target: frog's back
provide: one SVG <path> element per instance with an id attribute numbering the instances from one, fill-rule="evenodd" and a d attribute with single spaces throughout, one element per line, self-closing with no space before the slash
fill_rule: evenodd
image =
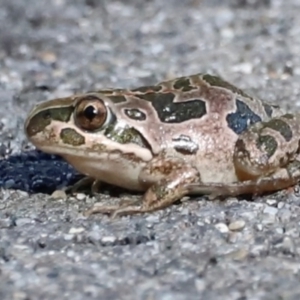
<path id="1" fill-rule="evenodd" d="M 215 127 L 219 136 L 222 130 L 227 134 L 237 136 L 247 129 L 251 125 L 260 121 L 266 121 L 271 118 L 282 114 L 283 112 L 278 106 L 267 103 L 259 99 L 250 96 L 240 89 L 227 82 L 219 77 L 201 73 L 167 81 L 163 81 L 153 86 L 145 86 L 134 89 L 128 90 L 115 89 L 108 92 L 108 97 L 112 100 L 127 123 L 131 124 L 136 129 L 141 132 L 144 137 L 158 146 L 169 142 L 175 135 L 187 133 L 188 129 L 192 129 L 191 138 L 195 139 L 199 139 L 198 133 L 212 135 Z M 158 134 L 161 130 L 163 134 Z"/>
<path id="2" fill-rule="evenodd" d="M 123 112 L 126 122 L 136 129 L 148 143 L 154 155 L 165 149 L 172 154 L 182 156 L 197 166 L 204 181 L 230 182 L 236 179 L 232 161 L 233 149 L 238 136 L 252 124 L 262 121 L 266 121 L 275 116 L 283 114 L 278 106 L 272 105 L 250 96 L 231 84 L 218 77 L 207 74 L 197 74 L 191 76 L 178 78 L 173 80 L 161 82 L 153 86 L 146 86 L 130 90 L 120 90 L 109 96 Z M 124 101 L 118 103 L 118 97 L 124 97 Z"/>

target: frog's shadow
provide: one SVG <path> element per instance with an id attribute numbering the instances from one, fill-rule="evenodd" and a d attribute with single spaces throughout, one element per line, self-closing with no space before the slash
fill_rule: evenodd
<path id="1" fill-rule="evenodd" d="M 0 188 L 7 189 L 14 189 L 24 191 L 31 194 L 38 193 L 52 194 L 56 190 L 65 189 L 68 187 L 72 186 L 81 179 L 85 177 L 84 176 L 76 172 L 76 170 L 65 161 L 61 157 L 44 153 L 38 150 L 20 152 L 20 154 L 12 155 L 0 160 Z M 116 196 L 125 191 L 126 190 L 106 184 L 103 184 L 102 188 L 112 196 Z M 84 190 L 85 192 L 89 192 L 91 190 Z"/>

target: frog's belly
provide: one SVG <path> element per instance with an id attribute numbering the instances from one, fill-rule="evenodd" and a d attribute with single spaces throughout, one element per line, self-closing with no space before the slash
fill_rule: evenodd
<path id="1" fill-rule="evenodd" d="M 138 179 L 141 169 L 146 165 L 142 162 L 132 162 L 125 161 L 121 159 L 109 160 L 107 156 L 107 160 L 99 160 L 86 157 L 84 158 L 69 156 L 64 155 L 64 158 L 78 171 L 82 174 L 95 179 L 101 181 L 124 188 L 131 190 L 144 191 L 145 187 L 141 185 L 140 181 Z"/>
<path id="2" fill-rule="evenodd" d="M 201 181 L 204 183 L 230 183 L 235 182 L 238 180 L 233 162 L 234 147 L 238 137 L 233 131 L 227 130 L 227 124 L 223 124 L 221 119 L 219 123 L 217 122 L 213 125 L 209 123 L 202 127 L 200 132 L 195 130 L 197 135 L 193 136 L 192 139 L 198 141 L 198 146 L 199 146 L 196 156 L 190 158 L 190 163 L 196 167 L 200 173 Z"/>
<path id="3" fill-rule="evenodd" d="M 232 162 L 220 161 L 211 161 L 207 160 L 209 161 L 202 162 L 197 168 L 201 176 L 201 181 L 204 183 L 230 183 L 238 181 L 233 163 Z"/>

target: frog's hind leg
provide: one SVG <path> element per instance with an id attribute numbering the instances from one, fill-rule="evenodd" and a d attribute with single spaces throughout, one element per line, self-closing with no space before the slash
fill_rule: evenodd
<path id="1" fill-rule="evenodd" d="M 191 194 L 198 193 L 205 194 L 209 194 L 213 196 L 234 196 L 242 194 L 259 194 L 276 191 L 289 187 L 300 181 L 300 145 L 299 141 L 300 133 L 300 115 L 285 114 L 279 117 L 273 118 L 266 122 L 259 122 L 252 125 L 239 136 L 234 149 L 233 158 L 233 162 L 237 177 L 237 181 L 232 183 L 220 183 L 191 184 L 188 189 Z"/>
<path id="2" fill-rule="evenodd" d="M 198 184 L 198 188 L 194 185 L 189 188 L 191 193 L 199 192 L 200 193 L 226 196 L 244 194 L 259 194 L 279 190 L 293 185 L 300 180 L 300 151 L 299 147 L 300 127 L 300 115 L 285 114 L 279 117 L 269 119 L 269 121 L 256 123 L 248 127 L 248 129 L 241 134 L 236 142 L 233 154 L 233 163 L 237 178 L 236 182 L 229 184 L 220 184 L 216 183 Z"/>
<path id="3" fill-rule="evenodd" d="M 218 197 L 235 196 L 239 195 L 248 194 L 257 195 L 269 192 L 274 192 L 283 189 L 287 188 L 296 184 L 300 181 L 300 156 L 298 159 L 291 162 L 284 168 L 281 168 L 272 174 L 265 176 L 256 179 L 226 184 L 210 183 L 190 184 L 188 187 L 189 194 L 208 194 L 212 200 L 213 199 Z"/>

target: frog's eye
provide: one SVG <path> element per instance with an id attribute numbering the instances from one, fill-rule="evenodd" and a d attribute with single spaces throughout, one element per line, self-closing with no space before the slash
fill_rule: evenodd
<path id="1" fill-rule="evenodd" d="M 102 100 L 93 95 L 86 97 L 82 98 L 77 104 L 74 115 L 75 122 L 77 126 L 84 130 L 89 131 L 95 131 L 101 129 L 106 124 L 108 117 L 109 113 L 108 109 L 105 105 Z"/>

